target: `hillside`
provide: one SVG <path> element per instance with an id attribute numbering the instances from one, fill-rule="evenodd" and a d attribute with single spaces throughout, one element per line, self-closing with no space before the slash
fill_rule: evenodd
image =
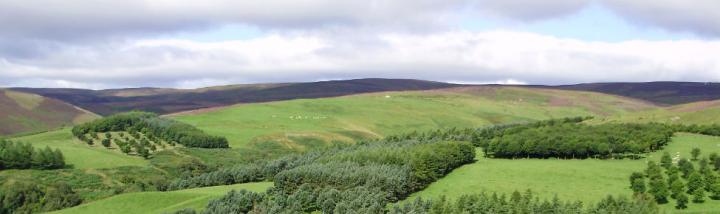
<path id="1" fill-rule="evenodd" d="M 96 90 L 74 89 L 17 88 L 13 90 L 24 91 L 58 99 L 84 108 L 96 113 L 103 115 L 132 110 L 141 110 L 163 114 L 189 110 L 243 103 L 253 103 L 308 98 L 315 98 L 332 97 L 372 92 L 418 90 L 424 90 L 457 86 L 453 84 L 416 80 L 388 79 L 359 79 L 355 80 L 328 81 L 300 83 L 254 84 L 221 86 L 188 90 L 176 89 L 150 88 Z"/>
<path id="2" fill-rule="evenodd" d="M 720 83 L 688 82 L 648 82 L 646 83 L 594 83 L 558 86 L 552 88 L 560 89 L 590 91 L 598 92 L 617 95 L 635 98 L 661 104 L 672 105 L 690 103 L 700 101 L 707 101 L 720 99 Z"/>
<path id="3" fill-rule="evenodd" d="M 0 90 L 0 135 L 10 135 L 22 133 L 43 131 L 57 128 L 63 126 L 69 126 L 91 120 L 99 116 L 67 103 L 54 99 L 33 94 L 8 90 Z"/>
<path id="4" fill-rule="evenodd" d="M 363 79 L 291 83 L 244 84 L 219 86 L 195 89 L 150 88 L 136 88 L 97 90 L 77 89 L 35 88 L 16 88 L 12 90 L 38 94 L 64 101 L 102 115 L 106 115 L 131 110 L 141 110 L 163 114 L 243 103 L 252 103 L 300 99 L 323 98 L 375 92 L 423 90 L 469 86 L 473 85 L 464 85 L 408 79 L 385 79 L 372 78 Z M 594 83 L 553 86 L 525 86 L 531 88 L 539 88 L 597 92 L 622 96 L 643 100 L 663 105 L 670 105 L 720 99 L 720 83 L 674 82 L 648 82 L 646 83 Z"/>
<path id="5" fill-rule="evenodd" d="M 627 114 L 613 116 L 606 118 L 599 118 L 592 121 L 596 123 L 613 122 L 657 122 L 666 123 L 689 124 L 711 124 L 720 123 L 720 101 L 719 99 L 714 101 L 703 101 L 666 107 L 644 111 L 640 111 Z"/>
<path id="6" fill-rule="evenodd" d="M 520 87 L 477 86 L 412 92 L 387 92 L 318 99 L 305 99 L 277 102 L 250 104 L 243 104 L 220 108 L 199 110 L 170 115 L 175 119 L 195 126 L 210 134 L 227 137 L 232 148 L 254 148 L 302 150 L 322 145 L 352 142 L 359 139 L 376 138 L 393 134 L 442 128 L 463 127 L 477 127 L 494 124 L 534 121 L 552 118 L 579 116 L 607 116 L 657 108 L 641 101 L 597 93 L 543 89 L 531 89 Z"/>

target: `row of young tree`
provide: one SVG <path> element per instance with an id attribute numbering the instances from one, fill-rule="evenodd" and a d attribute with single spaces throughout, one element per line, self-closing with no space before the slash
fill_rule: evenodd
<path id="1" fill-rule="evenodd" d="M 669 203 L 671 199 L 676 200 L 676 209 L 686 209 L 690 200 L 694 203 L 704 203 L 708 197 L 713 200 L 720 200 L 720 165 L 720 158 L 717 153 L 712 153 L 709 158 L 705 157 L 699 160 L 700 149 L 693 149 L 692 155 L 694 159 L 681 158 L 675 157 L 675 161 L 668 152 L 664 153 L 659 164 L 653 161 L 649 161 L 645 172 L 635 172 L 630 177 L 630 184 L 631 188 L 636 195 L 648 194 L 654 198 L 656 202 L 662 204 Z"/>
<path id="2" fill-rule="evenodd" d="M 61 151 L 57 149 L 53 150 L 48 147 L 41 149 L 36 149 L 30 144 L 0 139 L 0 170 L 7 169 L 58 169 L 66 167 L 64 157 Z"/>
<path id="3" fill-rule="evenodd" d="M 551 200 L 541 200 L 529 190 L 522 194 L 516 191 L 509 196 L 504 195 L 481 193 L 461 196 L 456 200 L 448 200 L 443 196 L 435 200 L 425 200 L 421 198 L 399 205 L 388 208 L 383 196 L 369 190 L 365 187 L 359 187 L 349 191 L 339 191 L 335 189 L 317 189 L 313 191 L 308 185 L 303 185 L 300 190 L 291 195 L 279 194 L 273 188 L 265 193 L 256 193 L 243 190 L 239 191 L 231 191 L 222 198 L 211 201 L 201 213 L 206 214 L 247 213 L 300 213 L 306 210 L 315 210 L 330 214 L 366 214 L 371 213 L 386 214 L 405 214 L 409 213 L 418 214 L 485 213 L 517 213 L 558 214 L 597 214 L 604 213 L 627 214 L 654 214 L 660 212 L 657 204 L 650 198 L 642 197 L 630 198 L 609 196 L 596 204 L 587 206 L 578 201 L 562 201 L 556 197 Z M 197 214 L 195 210 L 185 209 L 174 213 L 178 214 Z M 316 208 L 312 201 L 323 201 Z M 285 204 L 284 207 L 277 204 Z"/>
<path id="4" fill-rule="evenodd" d="M 83 124 L 75 126 L 72 131 L 74 135 L 82 140 L 86 135 L 105 132 L 140 132 L 147 136 L 154 136 L 166 142 L 175 142 L 187 147 L 212 148 L 229 148 L 227 138 L 209 135 L 193 126 L 170 119 L 158 117 L 156 114 L 143 112 L 128 112 L 114 115 Z"/>
<path id="5" fill-rule="evenodd" d="M 70 186 L 65 183 L 59 182 L 47 187 L 42 187 L 35 184 L 16 181 L 12 183 L 6 183 L 0 187 L 0 214 L 12 214 L 37 213 L 57 210 L 78 205 L 82 202 L 78 194 L 73 191 Z"/>
<path id="6" fill-rule="evenodd" d="M 165 142 L 161 139 L 153 135 L 145 135 L 133 130 L 127 133 L 125 132 L 118 132 L 116 136 L 115 136 L 109 132 L 101 133 L 96 133 L 92 132 L 88 134 L 78 136 L 78 139 L 92 146 L 98 142 L 106 148 L 110 149 L 113 143 L 124 153 L 129 155 L 132 153 L 145 158 L 149 158 L 150 154 L 169 146 L 175 146 L 176 142 Z"/>
<path id="7" fill-rule="evenodd" d="M 169 189 L 177 189 L 273 179 L 275 185 L 267 196 L 261 202 L 268 205 L 264 208 L 275 210 L 294 210 L 298 212 L 306 212 L 341 209 L 343 210 L 384 209 L 385 204 L 403 199 L 412 193 L 425 187 L 460 166 L 472 162 L 475 157 L 474 147 L 468 142 L 402 141 L 400 142 L 380 142 L 332 148 L 283 158 L 265 163 L 242 165 L 176 181 L 169 185 Z M 331 192 L 332 199 L 320 197 L 323 192 Z M 216 208 L 221 211 L 227 208 Z"/>

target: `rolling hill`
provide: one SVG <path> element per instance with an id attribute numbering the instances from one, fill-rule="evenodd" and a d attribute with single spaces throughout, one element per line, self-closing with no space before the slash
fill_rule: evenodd
<path id="1" fill-rule="evenodd" d="M 59 100 L 45 97 L 39 95 L 9 90 L 0 90 L 0 135 L 11 135 L 23 133 L 44 131 L 57 128 L 63 126 L 69 126 L 91 120 L 99 117 L 95 114 Z"/>
<path id="2" fill-rule="evenodd" d="M 720 122 L 720 100 L 713 101 L 703 101 L 666 107 L 644 111 L 640 111 L 627 114 L 613 116 L 606 118 L 598 118 L 592 121 L 596 123 L 613 122 L 655 122 L 666 123 L 689 124 L 715 124 Z"/>
<path id="3" fill-rule="evenodd" d="M 326 81 L 303 83 L 254 84 L 240 85 L 231 85 L 187 90 L 179 89 L 145 88 L 97 90 L 74 89 L 13 88 L 13 90 L 24 91 L 58 99 L 84 108 L 96 113 L 103 115 L 132 110 L 141 110 L 163 114 L 210 107 L 222 106 L 240 103 L 253 103 L 308 98 L 314 98 L 333 97 L 363 93 L 389 91 L 424 90 L 458 86 L 453 84 L 416 80 L 386 79 L 358 79 L 354 80 Z"/>
<path id="4" fill-rule="evenodd" d="M 64 101 L 102 115 L 132 110 L 141 110 L 163 114 L 243 103 L 253 103 L 300 99 L 323 98 L 376 92 L 424 90 L 471 86 L 477 86 L 407 79 L 388 79 L 370 78 L 364 79 L 293 83 L 241 84 L 192 89 L 152 88 L 136 88 L 97 90 L 77 89 L 33 88 L 16 88 L 12 90 L 38 94 Z M 681 82 L 648 82 L 646 83 L 594 83 L 552 86 L 525 86 L 523 87 L 597 92 L 634 98 L 651 102 L 662 105 L 684 104 L 693 102 L 720 99 L 720 84 L 716 83 Z"/>
<path id="5" fill-rule="evenodd" d="M 591 91 L 630 97 L 644 100 L 660 104 L 670 105 L 683 104 L 701 101 L 707 101 L 720 99 L 720 83 L 688 82 L 648 82 L 646 83 L 593 83 L 559 86 L 551 87 L 557 89 L 574 90 Z"/>
<path id="6" fill-rule="evenodd" d="M 375 138 L 412 131 L 423 131 L 441 128 L 462 127 L 477 127 L 494 124 L 534 121 L 552 118 L 579 116 L 608 116 L 653 109 L 658 107 L 642 101 L 598 93 L 517 87 L 485 86 L 474 86 L 422 91 L 373 93 L 332 98 L 312 99 L 302 99 L 287 101 L 251 104 L 244 104 L 185 112 L 171 115 L 175 119 L 191 124 L 211 134 L 227 137 L 232 148 L 257 148 L 303 150 L 323 145 L 352 142 L 361 139 Z"/>

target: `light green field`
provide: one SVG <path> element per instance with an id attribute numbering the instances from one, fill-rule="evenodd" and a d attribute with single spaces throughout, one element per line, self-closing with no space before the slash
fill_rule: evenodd
<path id="1" fill-rule="evenodd" d="M 128 213 L 139 214 L 143 213 L 154 214 L 170 212 L 185 208 L 203 209 L 210 200 L 221 197 L 231 190 L 237 190 L 244 189 L 257 192 L 263 192 L 273 185 L 271 182 L 261 182 L 259 183 L 251 183 L 191 189 L 167 192 L 143 192 L 122 194 L 105 199 L 58 211 L 51 213 L 61 214 L 65 213 L 80 214 L 84 213 L 93 214 L 99 213 L 108 214 L 112 214 L 116 213 L 121 214 Z"/>
<path id="2" fill-rule="evenodd" d="M 196 126 L 211 134 L 228 137 L 232 148 L 248 148 L 254 145 L 269 147 L 280 147 L 301 150 L 335 142 L 352 142 L 356 139 L 379 137 L 393 134 L 442 128 L 457 127 L 476 127 L 493 124 L 540 120 L 554 118 L 595 115 L 613 115 L 640 110 L 657 108 L 638 101 L 598 93 L 505 87 L 470 87 L 441 90 L 425 91 L 376 93 L 333 98 L 299 100 L 254 104 L 245 104 L 210 110 L 198 111 L 174 115 L 171 117 Z"/>
<path id="3" fill-rule="evenodd" d="M 97 144 L 90 146 L 85 143 L 78 140 L 72 135 L 69 128 L 16 138 L 10 140 L 29 143 L 38 148 L 43 148 L 47 146 L 54 149 L 60 149 L 64 156 L 67 164 L 71 164 L 74 168 L 81 169 L 89 169 L 112 168 L 122 166 L 148 166 L 148 161 L 140 157 L 127 155 L 113 149 L 109 149 Z"/>
<path id="4" fill-rule="evenodd" d="M 711 124 L 720 123 L 720 101 L 702 101 L 704 102 L 699 102 L 673 106 L 670 107 L 654 109 L 646 111 L 641 111 L 618 115 L 616 115 L 606 118 L 599 118 L 591 122 L 603 123 L 601 122 L 633 122 L 637 123 L 642 122 L 655 122 L 668 123 L 691 124 Z"/>
<path id="5" fill-rule="evenodd" d="M 555 195 L 562 199 L 569 200 L 580 200 L 586 203 L 595 203 L 609 194 L 631 196 L 628 178 L 631 173 L 644 170 L 648 159 L 658 161 L 662 152 L 655 152 L 640 160 L 605 160 L 589 159 L 585 160 L 531 159 L 490 159 L 482 157 L 482 152 L 478 151 L 478 162 L 458 168 L 444 178 L 432 184 L 424 190 L 413 195 L 407 200 L 411 200 L 416 197 L 429 198 L 445 195 L 450 198 L 454 198 L 464 194 L 480 193 L 484 191 L 511 194 L 514 190 L 522 191 L 531 189 L 542 198 L 550 199 Z M 689 157 L 692 148 L 697 147 L 707 154 L 713 151 L 720 152 L 720 138 L 693 134 L 677 134 L 672 143 L 663 150 L 673 153 L 680 152 L 681 156 Z M 703 204 L 690 204 L 687 212 L 706 213 L 710 211 L 720 211 L 720 201 L 713 201 L 709 200 Z M 675 212 L 673 200 L 670 204 L 664 205 L 663 209 Z"/>

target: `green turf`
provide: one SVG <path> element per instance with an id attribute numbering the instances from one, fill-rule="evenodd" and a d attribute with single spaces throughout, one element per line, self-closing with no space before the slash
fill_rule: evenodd
<path id="1" fill-rule="evenodd" d="M 259 145 L 278 149 L 282 148 L 298 150 L 303 150 L 325 144 L 351 142 L 355 139 L 378 137 L 400 133 L 450 127 L 477 127 L 492 124 L 517 122 L 576 116 L 599 115 L 612 115 L 644 108 L 653 108 L 642 103 L 618 97 L 585 92 L 516 88 L 475 87 L 460 89 L 412 92 L 396 92 L 378 93 L 332 98 L 297 100 L 255 104 L 246 104 L 197 113 L 174 115 L 176 119 L 196 126 L 211 134 L 224 136 L 229 139 L 232 148 L 248 148 Z"/>
<path id="2" fill-rule="evenodd" d="M 432 184 L 424 190 L 413 195 L 407 200 L 411 200 L 416 197 L 431 198 L 443 195 L 454 198 L 464 194 L 478 193 L 483 191 L 509 194 L 516 190 L 521 191 L 531 189 L 541 197 L 549 199 L 556 195 L 561 199 L 572 200 L 580 200 L 586 203 L 594 203 L 600 200 L 608 194 L 629 196 L 632 192 L 629 188 L 628 177 L 632 172 L 644 170 L 648 159 L 659 161 L 661 152 L 655 152 L 640 160 L 608 160 L 588 159 L 584 160 L 532 159 L 489 159 L 482 156 L 481 151 L 478 151 L 478 162 L 458 168 L 444 178 Z M 691 148 L 697 147 L 707 153 L 711 151 L 720 151 L 720 138 L 700 135 L 678 133 L 664 150 L 673 153 L 680 152 L 681 156 L 689 157 Z M 703 212 L 720 210 L 720 201 L 709 201 L 704 204 L 690 204 L 687 212 Z M 675 212 L 674 201 L 667 205 L 662 205 L 663 209 Z"/>
<path id="3" fill-rule="evenodd" d="M 101 213 L 105 214 L 124 213 L 132 213 L 136 214 L 147 213 L 155 214 L 169 212 L 185 208 L 189 208 L 200 209 L 204 208 L 211 199 L 218 198 L 230 191 L 244 189 L 257 192 L 263 192 L 273 185 L 271 182 L 261 182 L 259 183 L 251 183 L 191 189 L 167 192 L 143 192 L 122 194 L 105 199 L 54 212 L 58 214 L 67 213 L 79 214 L 86 213 L 91 214 Z"/>
<path id="4" fill-rule="evenodd" d="M 72 135 L 69 128 L 64 129 L 11 139 L 17 141 L 30 143 L 37 148 L 43 148 L 47 146 L 54 149 L 60 149 L 65 157 L 66 163 L 71 165 L 75 168 L 81 169 L 98 168 L 110 168 L 122 166 L 148 166 L 148 161 L 140 157 L 126 155 L 114 149 L 109 149 L 97 144 L 90 146 L 85 143 L 78 140 Z"/>

